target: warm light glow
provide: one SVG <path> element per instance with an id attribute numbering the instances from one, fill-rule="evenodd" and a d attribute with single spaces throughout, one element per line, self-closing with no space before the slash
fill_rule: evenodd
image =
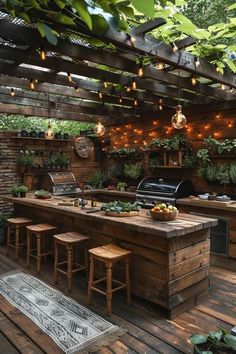
<path id="1" fill-rule="evenodd" d="M 157 125 L 159 123 L 157 121 L 153 121 L 152 123 L 153 125 Z"/>
<path id="2" fill-rule="evenodd" d="M 159 111 L 160 109 L 162 112 L 163 108 L 163 107 L 160 103 L 159 107 Z"/>
<path id="3" fill-rule="evenodd" d="M 11 96 L 15 96 L 15 92 L 13 88 L 11 88 Z"/>
<path id="4" fill-rule="evenodd" d="M 77 85 L 74 87 L 74 88 L 77 94 L 79 91 L 79 89 Z"/>
<path id="5" fill-rule="evenodd" d="M 220 119 L 220 114 L 218 112 L 216 115 L 216 119 Z"/>
<path id="6" fill-rule="evenodd" d="M 138 76 L 141 77 L 144 75 L 144 72 L 142 63 L 139 64 L 138 72 Z"/>
<path id="7" fill-rule="evenodd" d="M 108 86 L 108 84 L 104 78 L 103 82 L 104 88 L 107 88 Z"/>
<path id="8" fill-rule="evenodd" d="M 70 73 L 68 71 L 67 75 L 68 81 L 71 82 L 72 82 L 72 78 Z"/>
<path id="9" fill-rule="evenodd" d="M 233 89 L 234 88 L 230 87 L 229 92 L 232 93 L 233 93 Z"/>
<path id="10" fill-rule="evenodd" d="M 179 105 L 177 106 L 176 107 L 176 112 L 172 118 L 171 121 L 172 126 L 176 129 L 181 129 L 185 126 L 186 122 L 186 118 L 183 114 L 182 111 L 182 107 L 183 106 Z"/>
<path id="11" fill-rule="evenodd" d="M 199 139 L 200 138 L 202 137 L 202 133 L 200 131 L 198 134 Z"/>
<path id="12" fill-rule="evenodd" d="M 134 140 L 134 143 L 137 144 L 138 142 L 138 140 Z"/>
<path id="13" fill-rule="evenodd" d="M 131 90 L 130 86 L 129 85 L 126 89 L 127 92 L 130 92 Z"/>
<path id="14" fill-rule="evenodd" d="M 99 120 L 97 124 L 96 124 L 94 128 L 94 132 L 96 135 L 96 136 L 100 137 L 104 135 L 105 133 L 105 128 L 101 122 L 101 120 Z"/>
<path id="15" fill-rule="evenodd" d="M 130 36 L 129 40 L 132 45 L 136 42 L 136 38 L 132 36 Z"/>
<path id="16" fill-rule="evenodd" d="M 156 66 L 157 69 L 159 70 L 163 70 L 165 66 L 165 64 L 161 62 L 158 62 Z"/>
<path id="17" fill-rule="evenodd" d="M 138 106 L 138 101 L 135 97 L 134 102 L 134 106 Z"/>
<path id="18" fill-rule="evenodd" d="M 32 91 L 35 87 L 34 82 L 31 78 L 30 83 L 30 89 L 32 89 Z"/>
<path id="19" fill-rule="evenodd" d="M 43 49 L 41 49 L 40 52 L 40 56 L 42 60 L 46 60 L 46 51 Z"/>
<path id="20" fill-rule="evenodd" d="M 197 83 L 196 79 L 194 75 L 192 75 L 191 78 L 191 82 L 194 87 Z"/>
<path id="21" fill-rule="evenodd" d="M 195 62 L 195 66 L 198 67 L 200 66 L 200 58 L 196 56 L 194 58 Z"/>
<path id="22" fill-rule="evenodd" d="M 161 97 L 158 102 L 160 103 L 158 104 L 163 104 L 163 99 Z"/>
<path id="23" fill-rule="evenodd" d="M 103 97 L 103 96 L 100 90 L 98 90 L 98 95 L 101 100 Z"/>
<path id="24" fill-rule="evenodd" d="M 54 134 L 50 121 L 49 121 L 47 130 L 46 130 L 44 134 L 45 138 L 45 139 L 49 140 L 53 140 L 54 138 Z"/>
<path id="25" fill-rule="evenodd" d="M 216 64 L 216 72 L 220 72 L 220 66 L 219 68 Z"/>
<path id="26" fill-rule="evenodd" d="M 233 125 L 231 121 L 229 121 L 227 125 L 229 127 L 227 128 L 232 128 Z"/>
<path id="27" fill-rule="evenodd" d="M 133 78 L 132 81 L 132 89 L 135 90 L 137 89 L 137 84 L 135 78 Z"/>
<path id="28" fill-rule="evenodd" d="M 204 129 L 206 130 L 210 128 L 210 125 L 209 124 L 205 124 Z"/>
<path id="29" fill-rule="evenodd" d="M 119 99 L 119 103 L 122 103 L 122 97 L 120 95 Z"/>
<path id="30" fill-rule="evenodd" d="M 172 50 L 174 53 L 178 51 L 178 48 L 176 44 L 175 43 L 174 41 L 172 44 Z"/>
<path id="31" fill-rule="evenodd" d="M 213 136 L 214 134 L 214 137 L 218 137 L 219 133 L 220 132 L 214 132 Z"/>
<path id="32" fill-rule="evenodd" d="M 225 86 L 222 82 L 220 86 L 221 90 L 225 90 Z"/>

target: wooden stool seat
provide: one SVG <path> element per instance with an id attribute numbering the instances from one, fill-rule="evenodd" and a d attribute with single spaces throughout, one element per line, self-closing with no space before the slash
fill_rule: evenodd
<path id="1" fill-rule="evenodd" d="M 110 316 L 112 313 L 112 296 L 113 292 L 121 289 L 126 288 L 127 303 L 130 304 L 131 302 L 131 296 L 129 268 L 129 257 L 131 253 L 130 251 L 121 248 L 112 244 L 108 244 L 103 246 L 94 248 L 89 250 L 90 258 L 90 267 L 88 289 L 88 304 L 91 304 L 92 298 L 92 292 L 93 290 L 102 294 L 106 296 L 107 302 L 107 314 Z M 112 278 L 112 267 L 114 263 L 121 260 L 123 260 L 125 264 L 125 282 L 118 281 Z M 106 277 L 104 277 L 94 280 L 94 263 L 96 260 L 104 263 L 106 267 Z M 99 283 L 106 281 L 106 291 L 103 291 L 102 289 L 95 286 Z M 116 287 L 112 287 L 112 283 L 118 284 Z"/>
<path id="2" fill-rule="evenodd" d="M 65 233 L 54 235 L 55 254 L 54 265 L 54 275 L 55 283 L 58 284 L 58 274 L 59 272 L 67 276 L 67 283 L 68 291 L 71 292 L 72 286 L 72 275 L 75 273 L 87 268 L 87 250 L 85 247 L 85 260 L 84 264 L 77 263 L 77 261 L 74 256 L 74 252 L 76 252 L 75 246 L 79 244 L 85 244 L 90 238 L 77 232 L 68 232 Z M 65 261 L 59 262 L 59 246 L 60 244 L 66 247 L 67 256 Z M 66 270 L 64 269 L 66 265 Z"/>
<path id="3" fill-rule="evenodd" d="M 15 250 L 15 259 L 18 260 L 19 254 L 19 248 L 24 245 L 26 245 L 26 241 L 24 240 L 20 241 L 20 230 L 24 231 L 25 226 L 32 224 L 34 221 L 31 219 L 24 217 L 17 217 L 13 218 L 10 218 L 6 219 L 7 225 L 7 255 L 9 255 L 9 251 L 10 247 L 14 248 Z M 12 238 L 13 235 L 13 240 Z"/>
<path id="4" fill-rule="evenodd" d="M 27 265 L 29 268 L 30 264 L 30 258 L 32 258 L 36 259 L 36 267 L 37 273 L 40 273 L 41 267 L 41 258 L 53 253 L 53 251 L 50 247 L 49 243 L 50 239 L 48 237 L 51 233 L 57 229 L 57 227 L 53 225 L 47 224 L 35 224 L 37 225 L 32 225 L 26 226 L 27 234 Z M 34 235 L 36 238 L 36 248 L 32 248 L 32 243 Z"/>

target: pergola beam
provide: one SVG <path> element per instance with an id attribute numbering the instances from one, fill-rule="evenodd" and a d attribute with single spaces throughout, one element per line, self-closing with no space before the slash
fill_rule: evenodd
<path id="1" fill-rule="evenodd" d="M 175 43 L 179 50 L 185 49 L 186 48 L 192 45 L 196 44 L 196 40 L 192 37 L 188 36 L 190 37 L 187 37 L 178 41 L 175 41 Z"/>
<path id="2" fill-rule="evenodd" d="M 101 64 L 103 64 L 117 68 L 117 69 L 132 73 L 136 76 L 138 68 L 136 63 L 131 60 L 109 52 L 105 50 L 94 49 L 86 47 L 63 40 L 59 39 L 56 47 L 54 47 L 47 42 L 42 40 L 36 30 L 27 28 L 10 23 L 4 20 L 0 20 L 0 32 L 2 37 L 6 39 L 10 39 L 17 43 L 22 43 L 32 45 L 37 41 L 41 45 L 47 50 L 57 51 L 57 52 L 62 54 L 66 53 L 70 57 L 82 60 L 89 60 Z M 165 72 L 158 71 L 154 68 L 149 66 L 144 71 L 144 77 L 151 79 L 158 80 L 164 83 L 174 85 L 178 85 L 189 90 L 193 89 L 189 78 L 178 77 L 175 75 Z M 210 87 L 206 84 L 199 84 L 194 87 L 195 91 L 205 96 L 206 95 L 217 98 L 221 100 L 228 99 L 232 99 L 232 95 L 221 90 Z"/>
<path id="3" fill-rule="evenodd" d="M 166 20 L 162 18 L 153 18 L 155 19 L 151 20 L 145 22 L 141 24 L 136 27 L 135 26 L 135 31 L 137 34 L 138 35 L 143 35 L 165 24 L 166 22 Z"/>

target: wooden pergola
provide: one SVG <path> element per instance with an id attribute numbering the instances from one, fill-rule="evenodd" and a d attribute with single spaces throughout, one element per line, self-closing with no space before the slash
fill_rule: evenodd
<path id="1" fill-rule="evenodd" d="M 176 44 L 180 50 L 173 52 L 171 46 L 158 41 L 147 34 L 153 29 L 164 24 L 165 20 L 158 18 L 147 22 L 131 30 L 130 34 L 114 32 L 110 30 L 103 38 L 103 42 L 115 44 L 116 50 L 91 48 L 74 34 L 70 38 L 60 37 L 57 46 L 52 45 L 40 36 L 34 25 L 25 24 L 21 19 L 13 19 L 2 11 L 0 17 L 0 112 L 11 114 L 22 114 L 26 116 L 37 116 L 57 119 L 95 122 L 101 117 L 106 125 L 120 124 L 141 118 L 147 119 L 155 112 L 159 111 L 160 120 L 167 112 L 172 113 L 179 100 L 187 112 L 196 111 L 212 111 L 218 108 L 225 109 L 234 108 L 236 104 L 236 80 L 235 75 L 226 73 L 223 75 L 216 71 L 216 67 L 201 57 L 200 65 L 196 66 L 196 57 L 183 50 L 193 43 L 192 37 L 187 37 Z M 144 68 L 144 74 L 141 78 L 137 76 L 138 71 L 137 56 L 151 56 L 152 64 Z M 81 26 L 76 30 L 86 36 L 91 34 Z M 165 68 L 158 71 L 155 66 L 157 62 L 165 63 Z M 46 52 L 47 58 L 43 61 L 39 54 L 42 49 Z M 191 80 L 192 74 L 198 78 L 196 85 L 192 85 Z M 132 84 L 134 79 L 138 88 L 129 90 Z M 117 85 L 121 88 L 120 92 L 116 90 Z"/>

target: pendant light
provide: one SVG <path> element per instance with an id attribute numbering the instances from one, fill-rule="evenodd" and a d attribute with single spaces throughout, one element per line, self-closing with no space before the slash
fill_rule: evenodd
<path id="1" fill-rule="evenodd" d="M 48 106 L 47 104 L 48 112 L 48 127 L 44 134 L 46 140 L 53 140 L 54 138 L 54 134 L 51 123 L 50 118 L 50 109 L 49 94 L 48 95 Z"/>
<path id="2" fill-rule="evenodd" d="M 180 85 L 179 81 L 180 75 L 180 71 L 178 68 L 178 97 L 179 103 L 176 107 L 176 112 L 173 116 L 171 120 L 171 122 L 172 126 L 176 129 L 181 129 L 185 126 L 187 121 L 185 116 L 183 115 L 182 111 L 182 107 L 180 104 Z"/>
<path id="3" fill-rule="evenodd" d="M 100 137 L 104 135 L 105 133 L 105 128 L 102 123 L 100 118 L 97 124 L 96 124 L 94 128 L 94 132 L 96 135 L 96 136 Z"/>

